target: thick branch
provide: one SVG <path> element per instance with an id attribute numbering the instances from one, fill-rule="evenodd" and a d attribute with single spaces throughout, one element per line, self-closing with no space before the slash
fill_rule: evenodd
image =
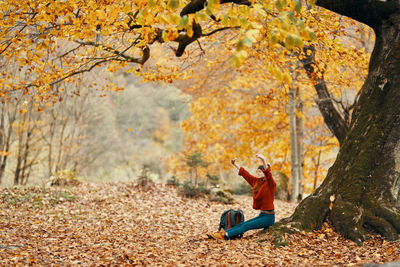
<path id="1" fill-rule="evenodd" d="M 196 13 L 204 8 L 207 2 L 206 0 L 193 0 L 183 8 L 180 14 L 180 16 L 184 16 L 184 15 Z M 221 4 L 228 3 L 232 3 L 240 5 L 246 5 L 250 6 L 251 4 L 251 2 L 246 0 L 221 0 L 220 2 Z"/>
<path id="2" fill-rule="evenodd" d="M 221 31 L 231 29 L 238 28 L 240 27 L 225 27 L 214 30 L 208 33 L 203 33 L 202 30 L 201 25 L 193 21 L 192 30 L 193 28 L 193 34 L 192 36 L 188 36 L 188 35 L 184 33 L 180 33 L 178 37 L 174 40 L 173 41 L 178 43 L 178 48 L 174 49 L 176 57 L 177 56 L 178 57 L 182 56 L 187 46 L 196 41 L 201 37 L 205 37 L 210 36 L 216 33 Z M 164 41 L 162 38 L 162 30 L 158 30 L 155 39 L 150 43 L 158 42 L 163 43 Z"/>
<path id="3" fill-rule="evenodd" d="M 392 14 L 396 12 L 400 9 L 400 2 L 397 0 L 317 0 L 316 5 L 325 8 L 334 12 L 354 19 L 358 21 L 366 24 L 370 26 L 375 29 L 380 25 L 382 19 L 386 19 Z"/>
<path id="4" fill-rule="evenodd" d="M 319 98 L 317 102 L 320 111 L 323 117 L 326 124 L 330 130 L 335 136 L 338 140 L 341 146 L 343 142 L 349 129 L 349 122 L 345 120 L 344 114 L 338 110 L 337 105 L 335 105 L 334 101 L 329 92 L 323 77 L 318 77 L 314 67 L 316 66 L 314 48 L 311 46 L 305 46 L 303 50 L 305 54 L 298 58 L 302 63 L 305 70 L 308 76 L 314 83 L 314 87 L 317 92 Z"/>
<path id="5" fill-rule="evenodd" d="M 210 36 L 218 32 L 229 29 L 239 29 L 240 27 L 241 26 L 236 26 L 234 27 L 225 27 L 214 30 L 208 33 L 205 33 L 201 35 L 201 37 Z"/>
<path id="6" fill-rule="evenodd" d="M 179 44 L 177 49 L 175 52 L 176 56 L 179 57 L 183 54 L 187 46 L 198 39 L 202 34 L 202 29 L 200 25 L 195 22 L 193 22 L 193 34 L 190 38 L 187 34 L 180 34 L 174 41 L 178 42 Z"/>
<path id="7" fill-rule="evenodd" d="M 185 15 L 195 13 L 198 11 L 202 10 L 205 6 L 206 0 L 193 0 L 183 8 L 180 14 L 181 18 L 182 17 Z"/>

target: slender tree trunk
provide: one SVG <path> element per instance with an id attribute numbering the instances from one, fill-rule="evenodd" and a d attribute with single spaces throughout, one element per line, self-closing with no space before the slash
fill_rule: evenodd
<path id="1" fill-rule="evenodd" d="M 297 151 L 298 167 L 297 165 L 298 176 L 299 192 L 298 197 L 298 201 L 302 200 L 304 192 L 304 165 L 303 146 L 304 126 L 302 114 L 303 112 L 303 107 L 299 89 L 297 87 L 296 92 L 296 99 L 298 115 L 296 113 L 296 123 Z"/>
<path id="2" fill-rule="evenodd" d="M 196 166 L 195 171 L 195 185 L 197 188 L 198 180 L 198 170 Z"/>
<path id="3" fill-rule="evenodd" d="M 62 122 L 59 136 L 58 145 L 58 149 L 57 156 L 55 162 L 55 172 L 59 172 L 58 171 L 63 169 L 62 165 L 61 167 L 62 158 L 66 156 L 62 154 L 65 152 L 64 137 L 65 132 L 69 119 L 67 114 L 65 118 L 62 118 L 63 122 Z"/>
<path id="4" fill-rule="evenodd" d="M 33 108 L 31 103 L 27 109 L 29 111 L 21 116 L 20 121 L 18 132 L 18 144 L 17 161 L 14 176 L 14 185 L 23 184 L 25 177 L 25 168 L 27 168 L 27 163 L 29 155 L 32 135 L 34 129 L 34 125 L 32 125 L 32 116 Z"/>
<path id="5" fill-rule="evenodd" d="M 28 182 L 30 171 L 27 170 L 30 169 L 34 162 L 29 160 L 31 156 L 33 139 L 34 139 L 34 132 L 36 128 L 37 122 L 37 118 L 34 117 L 34 115 L 33 104 L 31 100 L 28 109 L 27 120 L 26 124 L 27 124 L 26 136 L 25 140 L 23 157 L 22 164 L 22 170 L 20 178 L 20 184 L 25 184 Z"/>
<path id="6" fill-rule="evenodd" d="M 52 112 L 51 117 L 52 117 L 50 122 L 49 131 L 48 151 L 48 176 L 50 177 L 53 173 L 53 150 L 53 144 L 56 128 L 57 122 L 56 124 L 57 115 L 53 113 Z"/>
<path id="7" fill-rule="evenodd" d="M 223 170 L 221 166 L 222 166 L 221 162 L 220 164 L 218 164 L 219 177 L 220 177 L 222 181 L 225 181 L 226 178 L 225 177 L 224 171 Z"/>
<path id="8" fill-rule="evenodd" d="M 11 140 L 13 133 L 13 125 L 15 121 L 16 116 L 16 112 L 14 108 L 14 110 L 10 110 L 10 106 L 5 104 L 6 103 L 2 103 L 2 122 L 1 133 L 2 139 L 1 150 L 2 150 L 4 154 L 0 158 L 0 185 L 6 169 L 6 167 L 8 158 L 8 154 L 10 151 L 11 144 Z M 8 119 L 7 124 L 5 117 Z"/>
<path id="9" fill-rule="evenodd" d="M 80 115 L 78 119 L 76 116 L 75 116 L 73 125 L 70 125 L 71 131 L 68 136 L 69 140 L 68 144 L 65 146 L 64 150 L 64 154 L 63 161 L 61 161 L 60 166 L 65 169 L 70 164 L 72 160 L 79 150 L 79 148 L 75 151 L 71 148 L 76 147 L 80 147 L 79 143 L 79 141 L 80 143 L 78 130 L 83 128 L 81 124 L 80 126 Z"/>
<path id="10" fill-rule="evenodd" d="M 291 173 L 292 177 L 291 190 L 291 202 L 297 202 L 299 192 L 298 181 L 298 157 L 297 148 L 296 125 L 295 102 L 295 89 L 291 87 L 289 90 L 289 112 L 288 110 L 289 116 L 290 137 L 291 151 Z"/>
<path id="11" fill-rule="evenodd" d="M 26 177 L 26 173 L 28 166 L 28 159 L 30 152 L 30 148 L 31 150 L 30 144 L 31 140 L 32 132 L 29 131 L 26 136 L 24 151 L 22 159 L 20 180 L 20 184 L 24 184 L 28 179 L 27 175 Z"/>
<path id="12" fill-rule="evenodd" d="M 314 177 L 313 188 L 313 192 L 315 191 L 317 184 L 318 178 L 318 174 L 320 163 L 321 154 L 321 150 L 319 150 L 318 156 L 316 162 L 314 162 Z"/>
<path id="13" fill-rule="evenodd" d="M 23 143 L 25 131 L 26 115 L 25 113 L 20 120 L 19 124 L 19 128 L 17 129 L 18 133 L 18 143 L 17 154 L 16 156 L 17 160 L 15 169 L 14 174 L 14 185 L 16 185 L 20 184 L 21 173 L 21 169 L 23 153 L 23 147 L 24 149 Z"/>
<path id="14" fill-rule="evenodd" d="M 4 176 L 5 164 L 7 158 L 7 154 L 6 148 L 7 146 L 6 141 L 7 139 L 5 125 L 5 118 L 6 114 L 5 109 L 5 104 L 3 100 L 1 103 L 1 108 L 0 127 L 0 150 L 2 151 L 2 155 L 0 157 L 0 185 L 1 185 L 3 174 Z M 4 162 L 4 167 L 3 165 Z"/>

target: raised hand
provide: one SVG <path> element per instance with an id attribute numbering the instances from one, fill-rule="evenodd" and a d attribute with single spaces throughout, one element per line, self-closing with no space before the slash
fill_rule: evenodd
<path id="1" fill-rule="evenodd" d="M 235 168 L 240 169 L 239 166 L 236 165 L 236 160 L 238 159 L 235 158 L 231 160 L 231 163 Z"/>
<path id="2" fill-rule="evenodd" d="M 265 157 L 261 154 L 256 154 L 256 158 L 258 158 L 262 160 L 265 160 Z"/>

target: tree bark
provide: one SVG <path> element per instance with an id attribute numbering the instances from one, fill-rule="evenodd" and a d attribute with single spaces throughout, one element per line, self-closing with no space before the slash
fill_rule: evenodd
<path id="1" fill-rule="evenodd" d="M 4 102 L 2 104 L 2 109 L 0 133 L 1 138 L 0 149 L 5 153 L 0 158 L 0 185 L 6 169 L 9 156 L 8 153 L 10 152 L 13 134 L 14 133 L 13 129 L 13 125 L 16 120 L 17 109 L 12 107 Z"/>
<path id="2" fill-rule="evenodd" d="M 19 119 L 19 125 L 17 130 L 18 136 L 18 142 L 16 158 L 17 158 L 14 174 L 14 185 L 18 185 L 22 183 L 22 178 L 21 176 L 23 159 L 24 149 L 25 148 L 24 143 L 26 133 L 26 129 L 28 126 L 27 117 L 27 113 L 24 113 Z"/>
<path id="3" fill-rule="evenodd" d="M 282 220 L 273 228 L 273 236 L 287 226 L 291 225 L 293 229 L 313 229 L 320 228 L 325 221 L 331 222 L 336 231 L 341 232 L 345 237 L 360 243 L 364 240 L 366 233 L 378 233 L 390 240 L 398 239 L 400 230 L 400 76 L 400 2 L 391 0 L 383 2 L 377 1 L 317 1 L 317 4 L 344 15 L 352 17 L 371 26 L 376 34 L 376 42 L 370 61 L 368 76 L 360 92 L 360 96 L 353 113 L 350 128 L 342 144 L 337 158 L 320 187 L 312 194 L 300 203 L 291 217 Z M 331 196 L 335 199 L 330 210 Z"/>
<path id="4" fill-rule="evenodd" d="M 291 202 L 297 202 L 298 198 L 299 191 L 298 180 L 298 160 L 297 155 L 298 157 L 297 148 L 296 125 L 295 102 L 295 90 L 292 86 L 289 90 L 289 111 L 288 109 L 289 117 L 290 138 L 291 156 L 291 196 L 290 198 Z"/>
<path id="5" fill-rule="evenodd" d="M 318 177 L 318 172 L 320 164 L 321 154 L 321 148 L 318 153 L 318 156 L 316 160 L 314 160 L 314 157 L 312 160 L 314 164 L 314 176 L 313 187 L 313 191 L 315 191 L 317 185 Z"/>
<path id="6" fill-rule="evenodd" d="M 304 151 L 303 147 L 304 139 L 303 141 L 304 135 L 304 128 L 303 117 L 299 115 L 296 114 L 296 129 L 297 145 L 297 149 L 298 169 L 297 167 L 298 175 L 298 180 L 299 188 L 298 201 L 301 201 L 303 197 L 304 191 Z M 297 87 L 296 92 L 296 109 L 301 115 L 303 112 L 303 107 L 300 92 L 300 91 Z"/>
<path id="7" fill-rule="evenodd" d="M 315 57 L 315 50 L 313 46 L 306 46 L 303 48 L 304 54 L 301 58 L 299 57 L 300 62 L 302 63 L 307 75 L 313 83 L 313 84 L 318 96 L 317 104 L 320 111 L 324 119 L 325 123 L 338 140 L 341 146 L 348 132 L 349 128 L 348 122 L 345 117 L 345 114 L 340 110 L 338 106 L 334 101 L 327 87 L 326 83 L 324 79 L 323 73 L 319 73 L 315 68 L 316 64 Z"/>
<path id="8" fill-rule="evenodd" d="M 53 174 L 53 152 L 54 142 L 53 142 L 55 137 L 57 126 L 57 122 L 58 114 L 54 111 L 52 111 L 49 125 L 49 130 L 47 135 L 49 138 L 48 142 L 46 136 L 43 136 L 43 139 L 47 142 L 48 148 L 48 152 L 47 156 L 48 162 L 48 177 L 51 177 Z"/>

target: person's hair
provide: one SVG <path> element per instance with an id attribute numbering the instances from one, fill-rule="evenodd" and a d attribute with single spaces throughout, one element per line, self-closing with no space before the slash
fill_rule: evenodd
<path id="1" fill-rule="evenodd" d="M 257 169 L 263 170 L 264 166 L 262 165 L 260 165 L 260 167 L 259 165 Z"/>

